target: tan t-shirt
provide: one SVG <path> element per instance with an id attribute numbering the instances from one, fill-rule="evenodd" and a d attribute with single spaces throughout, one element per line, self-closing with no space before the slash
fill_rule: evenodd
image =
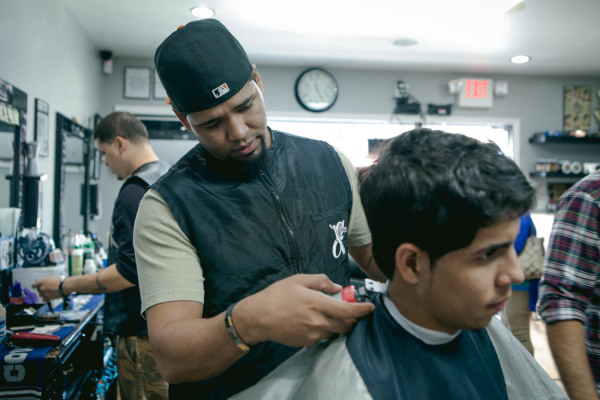
<path id="1" fill-rule="evenodd" d="M 134 229 L 134 245 L 143 313 L 150 307 L 157 304 L 172 301 L 191 301 L 204 302 L 203 273 L 196 249 L 181 229 L 164 199 L 156 190 L 149 189 L 140 203 Z M 340 157 L 351 186 L 353 197 L 353 202 L 348 229 L 348 243 L 350 247 L 366 245 L 371 242 L 371 236 L 358 191 L 357 171 L 348 158 L 338 151 Z"/>

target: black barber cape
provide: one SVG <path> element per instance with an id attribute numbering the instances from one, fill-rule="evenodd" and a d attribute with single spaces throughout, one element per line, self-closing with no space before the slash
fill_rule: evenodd
<path id="1" fill-rule="evenodd" d="M 508 399 L 501 366 L 490 338 L 485 329 L 469 331 L 463 330 L 458 336 L 448 343 L 439 345 L 429 345 L 404 330 L 394 319 L 383 304 L 381 295 L 375 300 L 376 310 L 369 318 L 360 320 L 346 342 L 347 350 L 374 400 L 395 399 Z"/>
<path id="2" fill-rule="evenodd" d="M 426 400 L 454 399 L 569 400 L 564 393 L 524 347 L 497 318 L 493 318 L 488 327 L 482 330 L 464 331 L 448 343 L 440 345 L 428 345 L 402 328 L 387 308 L 389 303 L 385 302 L 382 295 L 375 299 L 376 310 L 368 317 L 359 321 L 349 337 L 342 336 L 332 341 L 323 341 L 301 351 L 286 361 L 255 385 L 236 395 L 231 399 L 256 400 L 299 400 L 340 399 L 348 400 L 395 399 Z"/>

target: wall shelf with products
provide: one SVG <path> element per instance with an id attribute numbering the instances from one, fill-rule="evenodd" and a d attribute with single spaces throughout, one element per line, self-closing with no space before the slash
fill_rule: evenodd
<path id="1" fill-rule="evenodd" d="M 560 152 L 563 148 L 558 149 L 552 145 L 553 152 L 558 151 L 554 157 L 561 157 L 559 158 L 550 158 L 538 159 L 535 167 L 535 171 L 530 172 L 529 177 L 539 179 L 559 179 L 562 181 L 576 181 L 584 177 L 593 171 L 600 169 L 600 160 L 596 159 L 592 161 L 564 160 Z M 570 136 L 548 136 L 543 133 L 537 133 L 528 139 L 530 143 L 536 145 L 558 144 L 567 145 L 589 145 L 600 144 L 600 137 L 596 136 L 588 136 L 579 138 Z"/>
<path id="2" fill-rule="evenodd" d="M 568 188 L 591 173 L 600 168 L 600 157 L 594 156 L 595 145 L 600 145 L 600 136 L 590 136 L 580 137 L 547 135 L 539 131 L 529 138 L 529 143 L 537 146 L 542 144 L 547 152 L 552 153 L 551 158 L 540 158 L 536 161 L 535 170 L 529 173 L 530 178 L 546 181 L 542 186 L 536 186 L 546 192 L 543 196 L 548 200 L 545 206 L 547 212 L 554 212 L 559 199 Z M 575 154 L 582 158 L 589 158 L 585 161 L 581 160 L 566 159 L 568 153 L 571 157 Z M 578 150 L 584 145 L 592 146 L 582 153 Z"/>
<path id="3" fill-rule="evenodd" d="M 529 143 L 534 144 L 564 144 L 568 143 L 571 144 L 575 143 L 580 144 L 591 144 L 593 143 L 600 144 L 600 136 L 593 136 L 579 137 L 565 136 L 547 136 L 542 133 L 537 133 L 529 138 Z"/>
<path id="4" fill-rule="evenodd" d="M 586 174 L 567 174 L 560 172 L 533 171 L 528 175 L 532 178 L 543 179 L 559 179 L 562 181 L 576 181 L 588 175 Z"/>

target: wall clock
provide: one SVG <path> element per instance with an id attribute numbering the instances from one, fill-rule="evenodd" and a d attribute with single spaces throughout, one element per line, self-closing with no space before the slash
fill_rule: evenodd
<path id="1" fill-rule="evenodd" d="M 302 72 L 297 78 L 294 89 L 296 98 L 299 104 L 306 110 L 314 112 L 322 112 L 331 108 L 336 101 L 338 96 L 338 85 L 336 80 L 332 74 L 324 69 L 323 68 L 310 68 Z"/>

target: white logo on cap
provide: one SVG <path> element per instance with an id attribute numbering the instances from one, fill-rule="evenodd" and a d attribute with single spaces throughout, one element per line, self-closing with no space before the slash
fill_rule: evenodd
<path id="1" fill-rule="evenodd" d="M 227 83 L 224 83 L 212 90 L 212 92 L 215 98 L 218 98 L 224 95 L 230 91 L 229 87 L 228 87 Z"/>

